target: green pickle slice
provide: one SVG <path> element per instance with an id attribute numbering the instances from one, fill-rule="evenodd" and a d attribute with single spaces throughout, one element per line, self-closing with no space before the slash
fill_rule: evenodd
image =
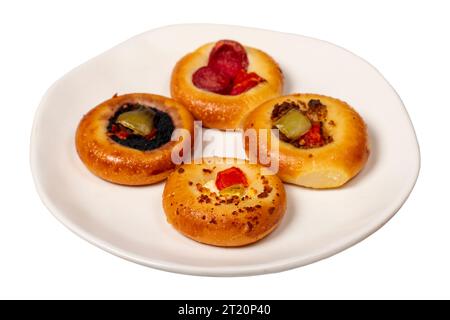
<path id="1" fill-rule="evenodd" d="M 147 108 L 142 107 L 137 109 L 120 114 L 117 119 L 116 122 L 133 131 L 134 134 L 145 136 L 151 133 L 153 129 L 154 125 L 153 120 L 154 120 L 155 112 Z"/>
<path id="2" fill-rule="evenodd" d="M 275 122 L 275 126 L 289 139 L 297 139 L 310 130 L 311 126 L 311 122 L 302 112 L 297 109 L 292 109 L 288 111 L 288 112 Z"/>

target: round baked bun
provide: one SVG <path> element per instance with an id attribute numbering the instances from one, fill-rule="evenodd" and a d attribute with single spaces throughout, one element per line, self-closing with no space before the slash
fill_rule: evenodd
<path id="1" fill-rule="evenodd" d="M 256 107 L 263 102 L 281 95 L 283 88 L 283 75 L 277 63 L 267 54 L 259 49 L 243 46 L 232 40 L 222 40 L 215 43 L 209 43 L 188 54 L 178 61 L 173 71 L 171 79 L 171 94 L 173 98 L 186 106 L 196 119 L 200 119 L 205 127 L 221 129 L 234 129 L 241 128 L 243 119 Z M 243 68 L 242 75 L 236 75 L 238 68 Z M 193 80 L 200 85 L 206 86 L 209 90 L 201 88 L 195 84 Z M 236 58 L 231 58 L 231 62 L 226 59 L 231 56 Z"/>
<path id="2" fill-rule="evenodd" d="M 202 164 L 185 164 L 180 166 L 168 177 L 163 194 L 163 206 L 168 221 L 173 227 L 184 235 L 196 241 L 211 245 L 228 247 L 241 246 L 256 242 L 264 237 L 274 230 L 285 213 L 286 207 L 286 197 L 283 184 L 276 175 L 264 175 L 263 167 L 256 164 L 249 164 L 247 161 L 227 158 L 204 158 Z M 223 187 L 222 183 L 235 179 L 239 179 L 239 174 L 244 174 L 247 185 L 240 185 L 240 193 L 225 193 L 224 189 L 218 190 L 217 186 Z"/>
<path id="3" fill-rule="evenodd" d="M 171 99 L 157 95 L 136 93 L 117 96 L 102 103 L 91 110 L 83 117 L 78 126 L 76 133 L 76 147 L 79 157 L 90 171 L 101 178 L 114 183 L 126 185 L 146 185 L 155 183 L 165 179 L 175 166 L 171 160 L 171 153 L 174 147 L 181 143 L 185 139 L 191 139 L 192 145 L 193 129 L 193 119 L 191 115 L 182 105 Z M 127 118 L 119 118 L 120 115 L 132 111 L 138 112 L 142 119 L 152 119 L 153 128 L 150 134 L 144 137 L 117 123 L 121 119 L 130 120 L 136 119 L 136 113 Z M 179 141 L 170 141 L 172 132 L 177 128 L 183 128 L 191 135 L 183 135 Z M 151 127 L 145 127 L 146 123 L 139 121 L 141 131 Z"/>
<path id="4" fill-rule="evenodd" d="M 257 148 L 250 148 L 250 138 L 244 137 L 244 144 L 250 159 L 259 157 L 254 150 L 260 150 L 262 155 L 269 154 L 273 143 L 279 142 L 279 167 L 278 176 L 285 182 L 312 188 L 335 188 L 341 186 L 359 173 L 366 163 L 369 155 L 368 138 L 366 126 L 360 115 L 346 103 L 334 98 L 315 94 L 293 94 L 265 102 L 253 111 L 245 121 L 244 129 L 255 129 L 256 133 L 261 129 L 281 128 L 279 124 L 279 119 L 293 108 L 299 111 L 310 120 L 311 129 L 299 138 L 289 139 L 283 134 L 281 129 L 278 133 L 268 130 L 262 135 L 267 137 L 268 143 L 262 143 L 258 134 L 256 138 L 258 142 Z M 248 136 L 252 132 L 244 131 Z"/>

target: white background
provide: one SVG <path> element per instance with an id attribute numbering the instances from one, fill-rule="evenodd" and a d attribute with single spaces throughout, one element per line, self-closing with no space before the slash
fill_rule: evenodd
<path id="1" fill-rule="evenodd" d="M 206 299 L 377 298 L 450 298 L 450 239 L 449 180 L 450 74 L 450 8 L 446 1 L 374 1 L 370 3 L 361 1 L 211 1 L 41 1 L 2 1 L 0 5 L 0 91 L 2 96 L 0 123 L 1 144 L 0 169 L 1 204 L 0 211 L 0 298 L 89 298 Z M 421 148 L 422 166 L 418 182 L 409 199 L 395 217 L 380 230 L 359 244 L 333 257 L 302 268 L 271 275 L 237 278 L 211 278 L 180 275 L 154 270 L 131 263 L 111 255 L 89 244 L 66 229 L 44 207 L 34 189 L 29 166 L 29 138 L 34 113 L 42 95 L 53 82 L 77 65 L 123 41 L 146 30 L 170 24 L 193 22 L 234 24 L 302 34 L 326 40 L 344 47 L 363 57 L 379 69 L 402 97 L 414 124 Z"/>

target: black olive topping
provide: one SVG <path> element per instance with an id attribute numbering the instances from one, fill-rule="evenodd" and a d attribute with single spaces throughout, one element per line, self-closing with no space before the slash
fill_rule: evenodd
<path id="1" fill-rule="evenodd" d="M 156 149 L 170 141 L 173 132 L 175 128 L 171 117 L 166 113 L 155 108 L 138 104 L 123 104 L 109 120 L 107 128 L 109 137 L 114 141 L 124 146 L 144 151 Z M 143 107 L 148 108 L 155 112 L 154 120 L 154 127 L 156 131 L 155 135 L 150 139 L 143 136 L 131 133 L 123 140 L 113 133 L 113 126 L 121 126 L 120 124 L 116 123 L 118 116 L 123 113 L 135 110 Z"/>

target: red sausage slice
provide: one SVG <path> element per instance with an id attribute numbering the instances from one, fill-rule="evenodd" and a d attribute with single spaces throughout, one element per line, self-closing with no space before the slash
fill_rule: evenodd
<path id="1" fill-rule="evenodd" d="M 202 89 L 212 92 L 216 93 L 223 94 L 227 93 L 230 89 L 232 83 L 232 79 L 223 73 L 216 70 L 210 67 L 206 66 L 199 69 L 193 74 L 192 80 L 195 86 Z"/>
<path id="2" fill-rule="evenodd" d="M 208 66 L 216 70 L 220 71 L 229 77 L 234 78 L 241 69 L 247 70 L 249 63 L 247 55 L 244 47 L 239 43 L 235 41 L 229 40 L 221 40 L 216 43 L 210 54 L 209 59 Z"/>
<path id="3" fill-rule="evenodd" d="M 197 70 L 192 77 L 193 84 L 197 87 L 215 93 L 227 95 L 238 95 L 252 88 L 265 80 L 253 72 L 247 73 L 249 62 L 245 48 L 238 42 L 231 40 L 220 40 L 214 46 L 209 56 L 208 65 Z"/>

